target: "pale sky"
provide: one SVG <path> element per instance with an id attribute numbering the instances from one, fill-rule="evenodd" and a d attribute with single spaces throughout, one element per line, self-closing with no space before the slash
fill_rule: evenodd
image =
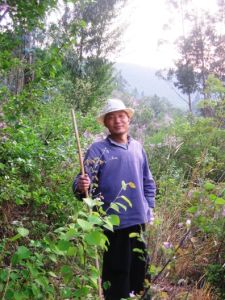
<path id="1" fill-rule="evenodd" d="M 163 68 L 172 66 L 173 61 L 176 57 L 176 51 L 173 42 L 178 36 L 182 34 L 181 17 L 177 13 L 173 15 L 173 11 L 169 11 L 165 3 L 165 0 L 128 0 L 126 7 L 120 17 L 122 22 L 127 22 L 129 25 L 123 36 L 122 42 L 124 49 L 115 57 L 116 62 L 122 62 L 131 63 L 154 68 Z M 217 0 L 191 0 L 196 9 L 207 8 L 212 9 L 215 5 Z M 172 30 L 167 31 L 163 31 L 163 25 L 169 21 L 169 23 L 174 22 Z M 157 42 L 161 39 L 167 39 L 169 43 L 163 46 L 159 47 Z"/>

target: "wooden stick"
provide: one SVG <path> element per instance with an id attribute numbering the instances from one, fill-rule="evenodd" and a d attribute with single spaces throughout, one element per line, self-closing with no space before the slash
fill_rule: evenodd
<path id="1" fill-rule="evenodd" d="M 76 119 L 74 110 L 72 109 L 71 111 L 73 123 L 75 137 L 77 142 L 78 151 L 80 164 L 81 170 L 82 175 L 85 175 L 85 172 L 83 163 L 83 159 L 80 143 L 79 134 L 78 132 Z"/>
<path id="2" fill-rule="evenodd" d="M 83 161 L 83 157 L 81 149 L 79 136 L 77 124 L 74 110 L 72 108 L 71 111 L 73 123 L 75 138 L 77 142 L 77 146 L 78 150 L 80 164 L 82 177 L 83 176 L 85 175 L 85 173 Z M 98 289 L 99 299 L 102 300 L 103 300 L 101 284 L 101 278 L 99 274 L 98 281 Z M 99 272 L 100 270 L 98 256 L 97 246 L 96 248 L 95 246 L 96 256 L 95 260 L 96 264 L 96 268 Z M 86 199 L 89 195 L 88 194 L 88 190 L 85 191 L 85 195 Z"/>
<path id="3" fill-rule="evenodd" d="M 82 176 L 86 175 L 85 174 L 84 166 L 83 161 L 83 157 L 81 149 L 79 136 L 77 124 L 74 110 L 72 109 L 71 111 L 73 123 L 75 138 L 77 142 L 78 153 L 79 155 L 79 159 L 81 171 Z M 88 190 L 86 190 L 85 192 L 85 196 L 87 199 L 89 195 L 88 194 Z"/>

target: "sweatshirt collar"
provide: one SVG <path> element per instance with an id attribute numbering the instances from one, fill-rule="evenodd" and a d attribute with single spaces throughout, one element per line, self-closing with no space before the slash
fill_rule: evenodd
<path id="1" fill-rule="evenodd" d="M 108 135 L 107 140 L 112 144 L 125 149 L 127 150 L 128 148 L 129 143 L 130 145 L 131 138 L 128 134 L 128 143 L 124 144 L 115 142 L 115 141 L 111 139 L 110 135 Z"/>

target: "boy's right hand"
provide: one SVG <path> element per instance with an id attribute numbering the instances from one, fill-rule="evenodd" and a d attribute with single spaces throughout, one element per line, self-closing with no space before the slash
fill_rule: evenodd
<path id="1" fill-rule="evenodd" d="M 78 181 L 77 186 L 77 190 L 82 193 L 86 193 L 84 192 L 88 191 L 89 187 L 90 187 L 91 181 L 88 175 L 86 174 L 84 175 L 80 175 Z"/>

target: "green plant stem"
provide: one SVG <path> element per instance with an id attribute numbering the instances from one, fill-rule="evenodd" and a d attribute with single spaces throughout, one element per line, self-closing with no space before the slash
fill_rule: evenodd
<path id="1" fill-rule="evenodd" d="M 8 269 L 7 279 L 3 294 L 2 299 L 3 300 L 5 300 L 5 296 L 8 288 L 10 276 L 11 270 L 11 262 Z"/>
<path id="2" fill-rule="evenodd" d="M 110 205 L 106 210 L 105 212 L 106 214 L 111 207 L 111 204 L 115 203 L 116 201 L 119 197 L 123 189 L 124 188 L 121 188 L 114 200 L 110 203 Z"/>

